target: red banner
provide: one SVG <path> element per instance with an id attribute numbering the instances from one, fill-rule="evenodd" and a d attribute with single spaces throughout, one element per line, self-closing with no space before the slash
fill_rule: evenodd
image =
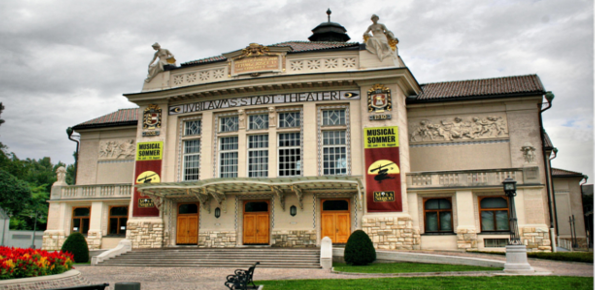
<path id="1" fill-rule="evenodd" d="M 143 142 L 137 144 L 137 149 L 135 169 L 135 184 L 150 183 L 161 183 L 161 177 L 162 156 L 163 148 L 163 142 L 159 141 L 155 142 Z M 135 187 L 134 191 L 133 202 L 133 217 L 150 217 L 159 216 L 159 210 L 156 208 L 152 199 L 146 196 L 143 196 Z"/>
<path id="2" fill-rule="evenodd" d="M 400 164 L 398 138 L 398 127 L 392 127 L 364 128 L 365 148 L 366 190 L 367 208 L 368 212 L 402 212 L 402 204 L 401 181 Z"/>

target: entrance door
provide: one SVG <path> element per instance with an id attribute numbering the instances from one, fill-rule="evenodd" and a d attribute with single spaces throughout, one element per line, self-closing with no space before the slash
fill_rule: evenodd
<path id="1" fill-rule="evenodd" d="M 332 240 L 333 244 L 346 244 L 351 233 L 350 218 L 349 203 L 349 199 L 341 199 L 339 200 L 321 200 L 322 206 L 321 231 L 322 237 L 328 236 Z"/>
<path id="2" fill-rule="evenodd" d="M 177 227 L 177 231 L 176 244 L 198 244 L 198 204 L 194 203 L 188 203 L 184 204 L 179 204 L 178 207 Z"/>
<path id="3" fill-rule="evenodd" d="M 270 229 L 269 208 L 269 201 L 244 201 L 243 228 L 243 244 L 269 244 Z"/>

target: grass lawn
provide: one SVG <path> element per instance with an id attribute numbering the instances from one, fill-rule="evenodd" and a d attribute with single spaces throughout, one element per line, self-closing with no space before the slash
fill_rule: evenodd
<path id="1" fill-rule="evenodd" d="M 460 265 L 438 264 L 408 263 L 376 263 L 363 266 L 353 266 L 342 263 L 334 263 L 333 266 L 335 271 L 360 273 L 402 273 L 425 272 L 442 272 L 465 271 L 495 271 L 502 270 L 502 268 L 485 267 Z"/>
<path id="2" fill-rule="evenodd" d="M 533 258 L 554 260 L 563 261 L 580 262 L 593 263 L 594 252 L 555 252 L 557 253 L 549 252 L 528 252 L 527 255 L 529 258 Z M 488 254 L 501 255 L 505 255 L 505 252 L 473 251 L 467 251 L 471 253 Z"/>
<path id="3" fill-rule="evenodd" d="M 518 290 L 525 289 L 529 290 L 538 289 L 550 289 L 555 290 L 570 289 L 574 290 L 593 289 L 593 277 L 587 277 L 541 276 L 499 276 L 497 277 L 431 277 L 397 278 L 353 279 L 298 280 L 256 281 L 256 285 L 265 285 L 264 289 L 287 290 L 291 289 L 308 290 L 325 290 L 362 289 L 371 290 L 376 289 L 380 290 L 391 289 L 416 289 L 443 290 L 452 289 L 475 290 L 513 289 Z"/>

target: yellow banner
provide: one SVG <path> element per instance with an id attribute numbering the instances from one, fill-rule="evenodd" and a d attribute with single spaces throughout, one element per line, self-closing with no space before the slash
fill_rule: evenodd
<path id="1" fill-rule="evenodd" d="M 399 147 L 398 130 L 398 126 L 393 126 L 389 127 L 382 127 L 364 128 L 364 137 L 365 149 L 372 148 L 384 148 Z"/>
<path id="2" fill-rule="evenodd" d="M 157 141 L 153 142 L 143 142 L 137 143 L 136 157 L 136 161 L 161 160 L 163 155 L 163 141 Z"/>

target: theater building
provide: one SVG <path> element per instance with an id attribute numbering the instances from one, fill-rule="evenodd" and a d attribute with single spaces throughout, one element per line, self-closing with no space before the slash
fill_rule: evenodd
<path id="1" fill-rule="evenodd" d="M 326 235 L 336 244 L 344 244 L 355 229 L 366 231 L 378 249 L 493 250 L 503 249 L 509 235 L 509 202 L 502 189 L 502 181 L 509 176 L 517 182 L 516 209 L 521 236 L 529 251 L 551 251 L 550 208 L 546 165 L 540 113 L 546 91 L 537 75 L 529 75 L 421 84 L 398 54 L 398 39 L 374 22 L 366 34 L 364 43 L 350 42 L 344 27 L 329 20 L 315 28 L 309 41 L 289 41 L 271 45 L 243 44 L 237 50 L 214 57 L 176 64 L 171 52 L 155 45 L 157 62 L 140 92 L 123 94 L 139 108 L 120 110 L 73 126 L 80 138 L 76 185 L 66 185 L 60 177 L 52 189 L 48 225 L 43 244 L 45 249 L 58 249 L 71 232 L 85 233 L 91 249 L 113 248 L 120 239 L 130 239 L 134 248 L 160 248 L 190 245 L 201 247 L 239 247 L 261 245 L 276 247 L 316 247 Z"/>

